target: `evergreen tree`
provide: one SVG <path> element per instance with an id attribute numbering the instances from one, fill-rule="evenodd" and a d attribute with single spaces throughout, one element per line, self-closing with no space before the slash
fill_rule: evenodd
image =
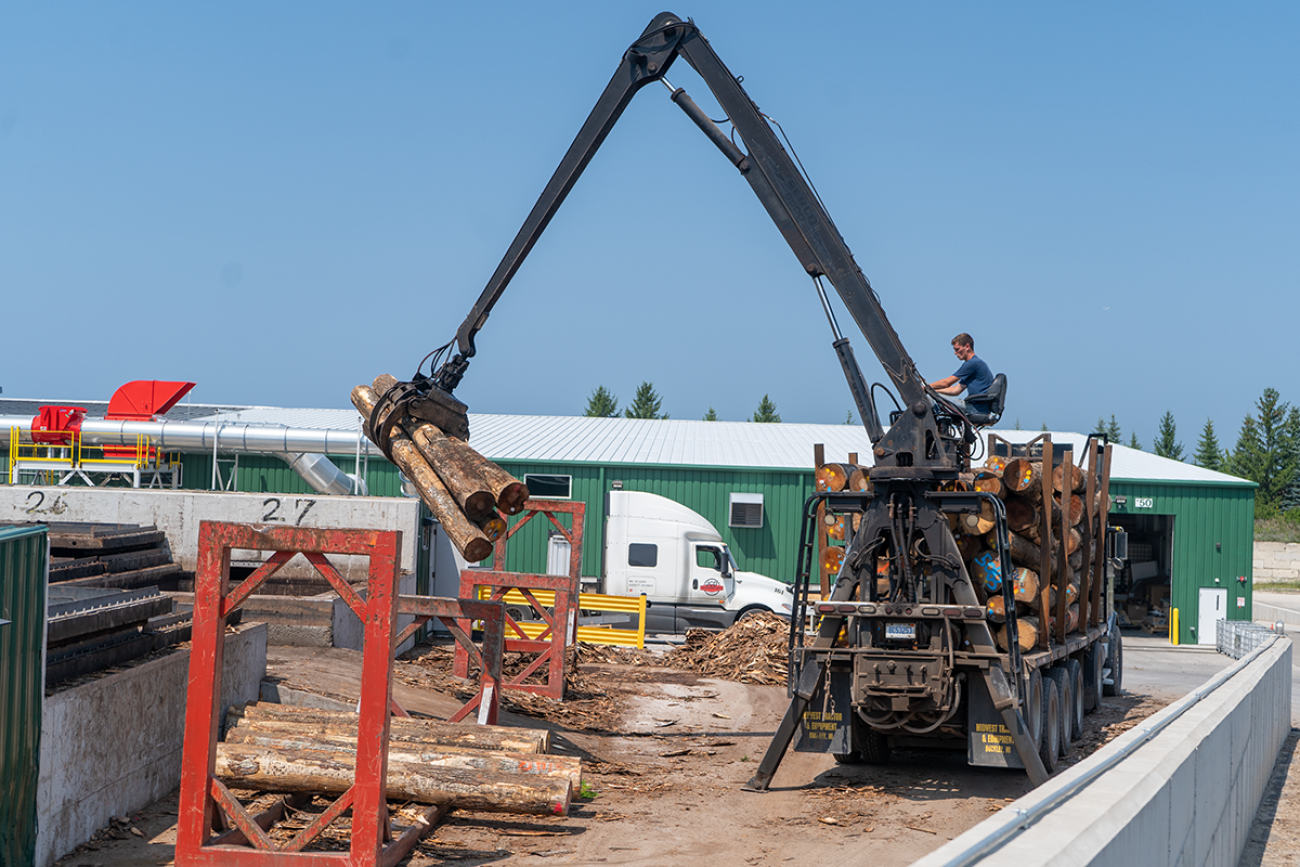
<path id="1" fill-rule="evenodd" d="M 1179 461 L 1184 461 L 1184 454 L 1183 445 L 1177 441 L 1176 425 L 1171 412 L 1167 411 L 1160 421 L 1157 438 L 1154 444 L 1154 450 L 1157 455 Z"/>
<path id="2" fill-rule="evenodd" d="M 1222 469 L 1224 459 L 1223 452 L 1217 440 L 1211 419 L 1208 418 L 1200 438 L 1194 460 L 1195 464 L 1204 468 L 1217 471 Z"/>
<path id="3" fill-rule="evenodd" d="M 1135 432 L 1131 432 L 1130 439 L 1127 447 L 1137 450 L 1141 450 L 1142 447 L 1137 437 Z"/>
<path id="4" fill-rule="evenodd" d="M 1018 431 L 1023 429 L 1020 418 L 1017 417 L 1014 424 L 1013 429 Z"/>
<path id="5" fill-rule="evenodd" d="M 1110 442 L 1119 444 L 1122 440 L 1122 433 L 1114 415 L 1112 413 L 1110 421 L 1103 429 Z"/>
<path id="6" fill-rule="evenodd" d="M 590 396 L 587 407 L 583 415 L 587 417 L 616 417 L 618 413 L 618 398 L 602 385 L 597 388 Z"/>
<path id="7" fill-rule="evenodd" d="M 643 381 L 637 390 L 632 403 L 624 412 L 625 417 L 631 419 L 668 419 L 668 414 L 660 414 L 662 399 L 655 391 L 653 385 L 648 381 Z"/>
<path id="8" fill-rule="evenodd" d="M 1292 444 L 1292 433 L 1300 430 L 1300 418 L 1293 425 L 1288 404 L 1280 400 L 1280 395 L 1275 389 L 1266 388 L 1256 404 L 1258 415 L 1245 417 L 1237 445 L 1228 463 L 1233 474 L 1252 480 L 1259 484 L 1256 496 L 1258 505 L 1277 506 L 1283 492 L 1296 477 L 1300 461 L 1297 456 L 1297 447 Z"/>
<path id="9" fill-rule="evenodd" d="M 703 418 L 704 421 L 718 421 L 718 417 L 714 408 L 711 405 Z"/>
<path id="10" fill-rule="evenodd" d="M 1048 432 L 1049 428 L 1046 422 L 1042 422 L 1040 430 L 1043 432 Z"/>
<path id="11" fill-rule="evenodd" d="M 855 424 L 852 411 L 846 411 L 846 418 L 843 424 L 849 426 L 853 425 Z"/>
<path id="12" fill-rule="evenodd" d="M 776 412 L 776 405 L 770 399 L 769 395 L 765 394 L 753 415 L 751 421 L 758 423 L 781 423 L 781 416 Z"/>

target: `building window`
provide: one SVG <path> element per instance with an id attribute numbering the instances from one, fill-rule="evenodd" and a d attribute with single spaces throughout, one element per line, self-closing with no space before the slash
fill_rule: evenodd
<path id="1" fill-rule="evenodd" d="M 760 493 L 730 493 L 729 526 L 741 528 L 761 528 L 763 524 L 763 501 L 764 495 Z"/>
<path id="2" fill-rule="evenodd" d="M 531 498 L 542 499 L 572 499 L 572 477 L 567 475 L 525 474 L 523 480 Z"/>
<path id="3" fill-rule="evenodd" d="M 657 545 L 645 543 L 630 543 L 628 553 L 628 566 L 635 567 L 652 568 L 657 565 Z"/>

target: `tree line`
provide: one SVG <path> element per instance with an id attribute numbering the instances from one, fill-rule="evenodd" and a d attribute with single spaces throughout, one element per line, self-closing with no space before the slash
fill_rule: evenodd
<path id="1" fill-rule="evenodd" d="M 669 419 L 669 414 L 662 411 L 662 398 L 649 381 L 643 381 L 638 388 L 631 403 L 620 411 L 618 397 L 602 384 L 590 394 L 583 416 L 588 417 L 622 417 L 630 419 Z M 768 394 L 764 394 L 749 421 L 761 423 L 780 423 L 781 419 L 776 406 Z M 703 417 L 704 421 L 719 421 L 716 410 L 711 405 Z"/>
<path id="2" fill-rule="evenodd" d="M 1255 403 L 1255 411 L 1244 418 L 1234 447 L 1221 445 L 1212 419 L 1207 418 L 1190 461 L 1195 465 L 1247 479 L 1259 485 L 1256 495 L 1256 517 L 1263 519 L 1285 514 L 1300 521 L 1300 408 L 1284 402 L 1276 389 L 1266 387 Z M 1152 451 L 1157 455 L 1179 461 L 1187 461 L 1183 443 L 1178 438 L 1176 422 L 1168 410 L 1161 419 Z M 1096 432 L 1104 432 L 1111 442 L 1123 442 L 1122 432 L 1113 414 L 1108 422 L 1099 417 Z M 1131 434 L 1128 446 L 1141 449 L 1135 434 Z"/>

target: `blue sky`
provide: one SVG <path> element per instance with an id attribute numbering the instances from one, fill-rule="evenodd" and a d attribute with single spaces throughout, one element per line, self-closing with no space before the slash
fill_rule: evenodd
<path id="1" fill-rule="evenodd" d="M 121 382 L 139 378 L 195 380 L 194 402 L 347 407 L 350 387 L 385 371 L 402 376 L 455 332 L 631 41 L 662 7 L 627 3 L 16 4 L 0 0 L 0 381 L 5 397 L 105 400 Z M 936 379 L 955 369 L 948 338 L 962 330 L 975 334 L 978 353 L 1010 378 L 1007 422 L 1083 431 L 1111 413 L 1149 449 L 1161 414 L 1172 410 L 1189 453 L 1207 416 L 1227 444 L 1265 386 L 1300 404 L 1294 377 L 1300 237 L 1300 6 L 1289 3 L 744 3 L 698 0 L 671 10 L 692 17 L 761 108 L 781 123 L 921 372 Z M 786 421 L 840 422 L 851 405 L 812 286 L 743 181 L 655 86 L 638 96 L 496 308 L 459 395 L 477 412 L 575 414 L 602 383 L 627 403 L 641 380 L 652 380 L 673 417 L 746 419 L 767 392 Z M 712 110 L 705 85 L 682 63 L 669 77 Z M 885 378 L 860 336 L 853 341 L 869 380 Z"/>

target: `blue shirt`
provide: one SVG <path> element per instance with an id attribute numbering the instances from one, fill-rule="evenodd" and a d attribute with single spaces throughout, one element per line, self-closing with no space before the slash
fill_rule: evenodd
<path id="1" fill-rule="evenodd" d="M 966 399 L 969 400 L 970 396 L 984 394 L 992 387 L 994 378 L 988 365 L 976 356 L 972 355 L 970 359 L 964 361 L 953 375 L 957 377 L 960 383 L 966 390 Z"/>

